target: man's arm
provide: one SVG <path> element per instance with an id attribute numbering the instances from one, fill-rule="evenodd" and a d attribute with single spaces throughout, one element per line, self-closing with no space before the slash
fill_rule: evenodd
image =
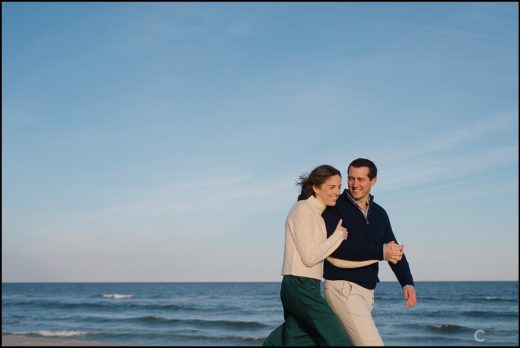
<path id="1" fill-rule="evenodd" d="M 352 242 L 347 239 L 341 243 L 339 247 L 331 254 L 332 257 L 340 259 L 355 261 L 377 260 L 379 261 L 384 260 L 383 244 L 379 244 L 371 245 L 363 243 Z"/>
<path id="2" fill-rule="evenodd" d="M 398 262 L 396 263 L 389 263 L 391 268 L 403 289 L 403 295 L 406 301 L 406 308 L 412 308 L 416 303 L 416 292 L 414 287 L 414 283 L 413 279 L 407 259 L 403 252 Z M 397 241 L 393 232 L 388 216 L 385 211 L 386 225 L 384 235 L 384 239 L 389 243 L 394 240 L 397 245 Z"/>

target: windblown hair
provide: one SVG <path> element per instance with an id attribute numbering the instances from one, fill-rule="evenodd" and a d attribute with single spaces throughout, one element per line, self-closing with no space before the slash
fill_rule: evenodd
<path id="1" fill-rule="evenodd" d="M 371 180 L 377 177 L 377 168 L 373 162 L 367 159 L 362 158 L 358 158 L 351 162 L 347 170 L 351 168 L 350 167 L 358 168 L 363 167 L 368 167 L 369 170 L 368 175 L 369 179 Z"/>
<path id="2" fill-rule="evenodd" d="M 311 173 L 307 175 L 300 175 L 297 184 L 301 186 L 301 192 L 297 200 L 304 200 L 308 198 L 312 195 L 315 196 L 315 193 L 313 189 L 313 186 L 319 187 L 329 178 L 333 176 L 338 175 L 341 177 L 340 171 L 333 167 L 329 165 L 320 165 L 311 171 Z"/>

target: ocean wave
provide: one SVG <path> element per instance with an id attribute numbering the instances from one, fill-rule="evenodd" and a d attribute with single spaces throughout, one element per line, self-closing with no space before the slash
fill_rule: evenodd
<path id="1" fill-rule="evenodd" d="M 131 298 L 134 296 L 131 294 L 119 294 L 116 293 L 112 294 L 103 294 L 103 297 L 105 298 L 120 299 L 127 298 Z"/>
<path id="2" fill-rule="evenodd" d="M 50 307 L 54 307 L 67 309 L 84 308 L 97 308 L 116 307 L 114 306 L 108 305 L 101 303 L 84 303 L 78 302 L 80 303 L 63 303 L 51 304 L 47 305 Z"/>
<path id="3" fill-rule="evenodd" d="M 467 311 L 463 312 L 464 315 L 474 317 L 494 317 L 492 318 L 499 317 L 518 317 L 518 312 L 506 311 L 492 311 L 474 310 L 470 310 L 472 311 Z"/>
<path id="4" fill-rule="evenodd" d="M 228 334 L 221 335 L 204 332 L 197 330 L 188 330 L 189 332 L 142 332 L 135 331 L 131 332 L 116 332 L 111 334 L 110 337 L 118 339 L 131 339 L 136 340 L 154 338 L 152 339 L 172 340 L 183 343 L 187 345 L 200 344 L 206 345 L 207 344 L 213 345 L 216 343 L 236 343 L 239 345 L 255 345 L 260 346 L 267 336 L 236 335 Z"/>
<path id="5" fill-rule="evenodd" d="M 466 331 L 470 330 L 473 331 L 473 329 L 463 326 L 452 324 L 433 324 L 429 326 L 431 330 L 438 331 L 447 333 L 449 332 L 450 333 Z"/>
<path id="6" fill-rule="evenodd" d="M 206 327 L 220 327 L 232 329 L 252 329 L 265 328 L 269 326 L 265 324 L 255 321 L 224 320 L 189 319 L 166 318 L 159 316 L 155 316 L 143 316 L 120 319 L 116 320 L 149 323 L 164 323 L 169 325 L 174 324 L 189 325 Z"/>
<path id="7" fill-rule="evenodd" d="M 56 307 L 63 308 L 94 308 L 117 309 L 123 310 L 134 309 L 148 311 L 152 310 L 167 311 L 176 311 L 180 310 L 187 311 L 200 311 L 207 312 L 211 311 L 218 312 L 222 312 L 223 308 L 213 308 L 209 309 L 204 307 L 200 307 L 193 305 L 185 305 L 169 303 L 162 304 L 144 303 L 114 302 L 105 302 L 63 303 L 55 304 Z"/>
<path id="8" fill-rule="evenodd" d="M 84 336 L 88 334 L 87 332 L 83 331 L 55 331 L 41 330 L 39 331 L 17 332 L 12 332 L 9 334 L 18 335 L 33 335 L 47 337 L 65 337 Z"/>
<path id="9" fill-rule="evenodd" d="M 2 299 L 2 306 L 28 306 L 36 304 L 43 301 L 33 300 L 28 300 L 24 299 L 20 300 L 14 299 L 8 300 Z"/>
<path id="10" fill-rule="evenodd" d="M 35 333 L 39 334 L 42 336 L 59 336 L 66 337 L 79 336 L 83 336 L 87 335 L 87 332 L 83 331 L 52 331 L 42 330 L 40 331 L 36 331 Z"/>
<path id="11" fill-rule="evenodd" d="M 463 302 L 467 303 L 467 302 L 471 303 L 494 302 L 517 302 L 519 299 L 512 297 L 490 296 L 468 296 L 464 294 L 460 296 L 453 296 L 449 298 L 445 298 L 428 296 L 422 296 L 418 294 L 417 298 L 419 302 L 420 301 L 429 301 L 436 302 L 434 301 L 450 302 L 459 303 Z M 380 297 L 376 296 L 376 300 L 380 300 Z M 392 300 L 392 298 L 388 297 L 387 300 Z"/>
<path id="12" fill-rule="evenodd" d="M 518 302 L 518 298 L 506 296 L 469 296 L 464 298 L 456 297 L 452 298 L 451 301 L 460 302 L 460 301 L 474 303 L 480 303 L 507 302 L 511 302 L 515 303 Z"/>
<path id="13" fill-rule="evenodd" d="M 387 336 L 389 337 L 383 339 L 386 346 L 404 346 L 403 341 L 409 342 L 406 346 L 410 345 L 411 342 L 413 347 L 414 346 L 468 346 L 468 341 L 467 337 L 463 336 L 452 335 L 448 334 L 443 336 L 437 332 L 429 334 L 425 333 L 418 334 L 404 334 L 400 333 L 397 337 Z"/>
<path id="14" fill-rule="evenodd" d="M 485 296 L 481 298 L 478 299 L 483 299 L 489 301 L 508 302 L 514 302 L 518 301 L 518 298 L 508 297 L 490 296 Z"/>
<path id="15" fill-rule="evenodd" d="M 58 301 L 48 300 L 25 300 L 21 301 L 11 301 L 3 305 L 17 307 L 28 307 L 51 308 L 74 308 L 85 307 L 100 308 L 108 306 L 102 303 L 82 302 L 64 302 L 57 300 Z"/>
<path id="16" fill-rule="evenodd" d="M 385 302 L 385 301 L 389 302 L 400 301 L 402 300 L 402 294 L 396 293 L 397 294 L 381 295 L 376 294 L 375 296 L 375 300 L 378 301 Z M 419 293 L 417 295 L 417 300 L 420 301 L 440 301 L 444 302 L 446 301 L 450 301 L 450 299 L 432 296 L 424 296 Z M 455 300 L 459 302 L 459 299 Z"/>
<path id="17" fill-rule="evenodd" d="M 442 298 L 430 296 L 423 296 L 417 295 L 418 299 L 422 301 L 423 300 L 431 300 L 435 301 L 439 300 L 441 301 L 445 301 L 445 298 Z"/>
<path id="18" fill-rule="evenodd" d="M 266 337 L 261 336 L 233 336 L 229 335 L 223 336 L 213 336 L 201 334 L 173 334 L 174 338 L 189 339 L 197 341 L 203 340 L 228 342 L 232 341 L 236 341 L 242 343 L 254 343 L 258 344 L 263 342 Z"/>
<path id="19" fill-rule="evenodd" d="M 184 311 L 193 312 L 197 311 L 222 313 L 242 310 L 238 307 L 224 306 L 211 306 L 196 304 L 155 303 L 130 301 L 116 301 L 106 300 L 94 301 L 90 298 L 88 301 L 80 302 L 65 302 L 58 300 L 13 300 L 4 302 L 2 306 L 11 307 L 35 307 L 47 309 L 49 308 L 72 309 L 98 309 L 123 310 L 134 309 L 148 311 L 148 310 L 171 311 Z"/>

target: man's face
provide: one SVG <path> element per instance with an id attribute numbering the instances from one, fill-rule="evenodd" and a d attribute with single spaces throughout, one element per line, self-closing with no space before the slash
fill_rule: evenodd
<path id="1" fill-rule="evenodd" d="M 354 199 L 359 200 L 363 200 L 367 198 L 370 193 L 372 186 L 374 186 L 376 182 L 376 177 L 370 180 L 368 176 L 369 171 L 369 167 L 361 167 L 357 168 L 351 166 L 348 171 L 348 187 L 350 192 Z"/>

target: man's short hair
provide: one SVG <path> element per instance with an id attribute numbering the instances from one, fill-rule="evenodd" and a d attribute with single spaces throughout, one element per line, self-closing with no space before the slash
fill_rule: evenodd
<path id="1" fill-rule="evenodd" d="M 368 176 L 370 180 L 374 179 L 377 175 L 377 168 L 373 162 L 367 159 L 362 158 L 358 158 L 351 162 L 349 166 L 348 167 L 347 171 L 352 167 L 358 168 L 363 167 L 368 167 L 369 169 Z"/>

